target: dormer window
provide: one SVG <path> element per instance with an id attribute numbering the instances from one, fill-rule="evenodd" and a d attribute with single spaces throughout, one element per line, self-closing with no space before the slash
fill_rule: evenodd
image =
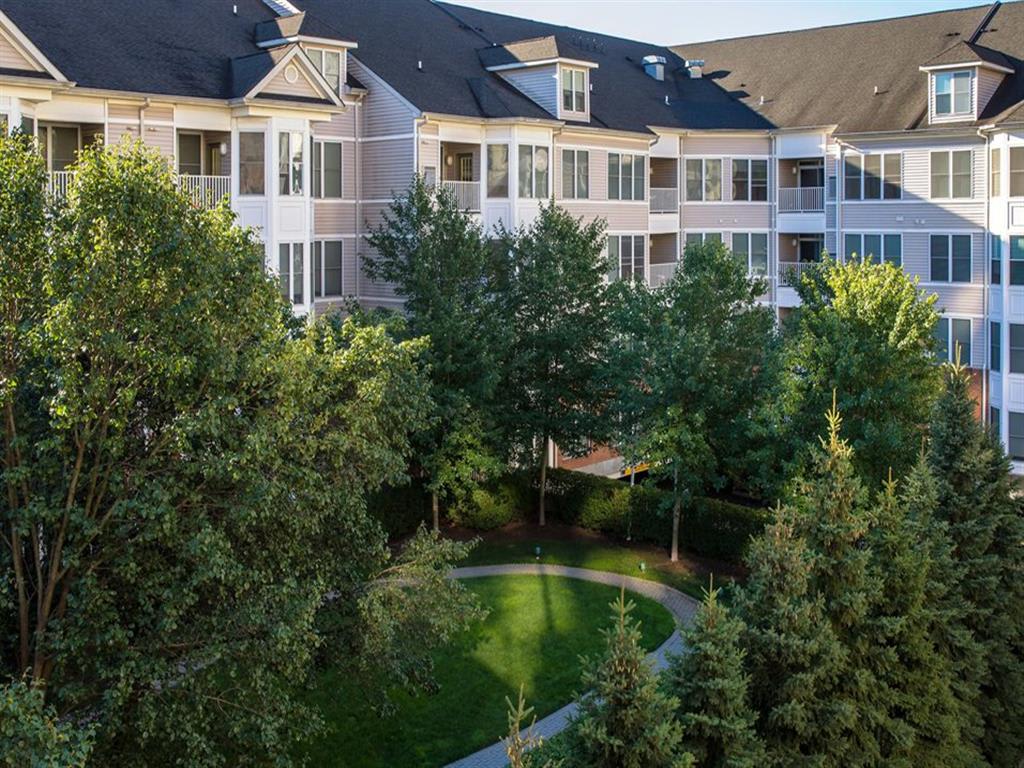
<path id="1" fill-rule="evenodd" d="M 585 70 L 562 67 L 562 109 L 566 112 L 586 113 L 586 108 L 587 74 Z"/>
<path id="2" fill-rule="evenodd" d="M 972 75 L 969 70 L 950 72 L 942 72 L 934 74 L 934 105 L 935 115 L 941 117 L 970 116 L 973 112 L 971 89 Z"/>
<path id="3" fill-rule="evenodd" d="M 343 54 L 341 51 L 315 48 L 307 48 L 306 53 L 314 65 L 336 92 L 340 93 L 342 65 L 341 58 Z"/>

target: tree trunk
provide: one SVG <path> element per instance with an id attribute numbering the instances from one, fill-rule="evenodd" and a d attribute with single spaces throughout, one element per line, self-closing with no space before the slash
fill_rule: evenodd
<path id="1" fill-rule="evenodd" d="M 678 562 L 679 538 L 679 526 L 681 514 L 681 500 L 677 495 L 673 504 L 671 554 L 670 557 L 671 562 Z"/>
<path id="2" fill-rule="evenodd" d="M 548 454 L 548 448 L 549 440 L 545 436 L 543 443 L 540 478 L 539 501 L 539 526 L 545 526 L 546 522 L 546 512 L 545 508 Z"/>
<path id="3" fill-rule="evenodd" d="M 439 499 L 437 491 L 433 491 L 431 495 L 432 499 L 432 508 L 433 532 L 439 532 Z"/>

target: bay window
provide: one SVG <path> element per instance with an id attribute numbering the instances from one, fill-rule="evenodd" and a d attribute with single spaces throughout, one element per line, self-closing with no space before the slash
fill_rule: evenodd
<path id="1" fill-rule="evenodd" d="M 1009 174 L 1010 186 L 1009 195 L 1013 197 L 1024 197 L 1024 147 L 1011 147 L 1009 150 L 1009 157 L 1010 163 Z"/>
<path id="2" fill-rule="evenodd" d="M 509 194 L 509 144 L 488 144 L 487 149 L 487 197 L 492 198 L 507 198 Z"/>
<path id="3" fill-rule="evenodd" d="M 281 295 L 288 301 L 295 305 L 301 305 L 305 303 L 304 276 L 304 243 L 280 243 L 279 248 L 279 267 L 278 271 Z"/>
<path id="4" fill-rule="evenodd" d="M 1009 273 L 1010 285 L 1024 285 L 1024 236 L 1010 236 L 1009 265 Z"/>
<path id="5" fill-rule="evenodd" d="M 549 159 L 549 150 L 546 146 L 519 145 L 519 196 L 525 198 L 532 198 L 543 199 L 548 197 Z"/>
<path id="6" fill-rule="evenodd" d="M 239 132 L 239 190 L 241 195 L 265 195 L 265 135 L 261 132 Z"/>
<path id="7" fill-rule="evenodd" d="M 304 142 L 302 132 L 279 132 L 279 182 L 278 193 L 283 196 L 295 196 L 303 194 Z"/>

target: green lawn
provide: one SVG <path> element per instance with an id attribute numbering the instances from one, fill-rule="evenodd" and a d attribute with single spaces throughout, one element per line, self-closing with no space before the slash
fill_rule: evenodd
<path id="1" fill-rule="evenodd" d="M 441 766 L 501 739 L 506 729 L 505 697 L 514 698 L 522 683 L 528 700 L 540 718 L 569 702 L 579 685 L 579 654 L 595 655 L 603 648 L 603 639 L 598 630 L 610 624 L 610 603 L 617 599 L 617 588 L 559 577 L 511 576 L 466 580 L 467 585 L 491 611 L 486 620 L 472 630 L 457 645 L 438 653 L 436 672 L 441 691 L 431 696 L 411 697 L 400 692 L 394 696 L 399 708 L 395 716 L 382 720 L 367 710 L 363 700 L 355 696 L 339 673 L 327 672 L 309 695 L 309 701 L 321 711 L 330 731 L 307 748 L 310 765 L 361 768 Z M 673 621 L 669 613 L 654 601 L 632 594 L 636 609 L 632 614 L 641 621 L 645 647 L 652 650 L 671 634 Z"/>
<path id="2" fill-rule="evenodd" d="M 599 539 L 545 539 L 539 536 L 510 539 L 487 539 L 480 542 L 460 565 L 480 565 L 537 562 L 535 547 L 541 545 L 541 557 L 539 562 L 578 567 L 630 575 L 666 584 L 701 600 L 701 589 L 707 587 L 707 578 L 699 576 L 684 565 L 669 563 L 666 553 L 652 547 L 642 546 L 629 548 Z M 644 571 L 640 570 L 641 561 L 646 567 Z M 721 580 L 716 576 L 716 585 Z"/>

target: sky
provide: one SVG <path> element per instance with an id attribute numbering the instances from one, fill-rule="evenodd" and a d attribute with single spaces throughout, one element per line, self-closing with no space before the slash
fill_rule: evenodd
<path id="1" fill-rule="evenodd" d="M 452 3 L 663 45 L 716 39 L 922 13 L 981 5 L 984 0 L 447 0 Z"/>

